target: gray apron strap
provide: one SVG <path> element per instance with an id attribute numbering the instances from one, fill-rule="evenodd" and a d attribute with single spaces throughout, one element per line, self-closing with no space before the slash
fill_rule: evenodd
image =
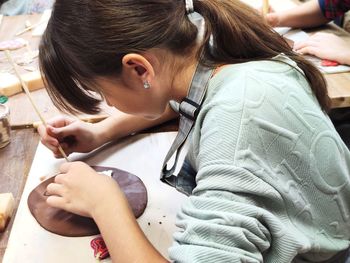
<path id="1" fill-rule="evenodd" d="M 180 119 L 179 126 L 179 130 L 177 135 L 169 151 L 166 156 L 163 164 L 160 178 L 162 182 L 164 182 L 176 188 L 177 182 L 177 177 L 173 174 L 175 170 L 181 149 L 185 142 L 193 126 L 200 109 L 203 100 L 210 80 L 212 76 L 214 70 L 203 65 L 200 62 L 197 66 L 195 73 L 192 80 L 188 95 L 180 104 L 179 109 Z M 167 167 L 168 162 L 175 153 L 175 161 L 173 165 L 169 170 Z"/>

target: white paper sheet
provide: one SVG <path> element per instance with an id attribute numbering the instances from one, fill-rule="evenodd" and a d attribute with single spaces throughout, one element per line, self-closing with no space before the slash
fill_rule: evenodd
<path id="1" fill-rule="evenodd" d="M 176 228 L 174 224 L 175 215 L 186 198 L 186 196 L 160 181 L 159 176 L 163 160 L 176 134 L 176 132 L 145 135 L 137 135 L 117 144 L 106 147 L 96 153 L 88 155 L 75 154 L 71 160 L 83 159 L 91 165 L 112 166 L 133 173 L 142 179 L 148 191 L 148 204 L 144 214 L 137 221 L 150 241 L 163 255 L 167 257 L 167 249 L 172 243 L 172 234 Z M 54 159 L 51 153 L 43 145 L 39 144 L 24 190 L 13 226 L 4 258 L 2 263 L 59 263 L 96 262 L 93 256 L 93 251 L 90 247 L 90 242 L 94 237 L 81 237 L 77 238 L 65 237 L 53 234 L 41 228 L 30 213 L 27 204 L 27 198 L 29 194 L 40 182 L 40 177 L 44 175 L 54 175 L 58 169 L 59 165 L 65 161 Z M 103 262 L 111 262 L 109 259 Z"/>
<path id="2" fill-rule="evenodd" d="M 291 29 L 290 27 L 275 27 L 274 30 L 278 33 L 283 36 L 288 33 Z"/>

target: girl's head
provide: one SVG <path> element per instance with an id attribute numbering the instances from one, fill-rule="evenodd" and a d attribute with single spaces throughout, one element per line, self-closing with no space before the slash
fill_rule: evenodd
<path id="1" fill-rule="evenodd" d="M 176 98 L 176 88 L 189 82 L 181 82 L 181 75 L 188 71 L 188 67 L 192 68 L 201 55 L 202 62 L 213 66 L 259 60 L 270 59 L 282 52 L 294 59 L 304 71 L 311 86 L 322 107 L 327 110 L 326 86 L 321 74 L 311 65 L 293 52 L 285 41 L 269 27 L 255 11 L 238 0 L 194 0 L 194 10 L 205 18 L 205 37 L 198 43 L 197 38 L 198 28 L 190 21 L 186 12 L 184 0 L 57 0 L 54 7 L 51 18 L 40 45 L 40 66 L 50 95 L 57 107 L 72 112 L 80 111 L 90 113 L 98 112 L 100 99 L 96 93 L 106 98 L 108 102 L 121 110 L 129 113 L 155 117 L 163 111 L 169 99 Z M 144 89 L 144 83 L 150 83 L 151 89 Z"/>

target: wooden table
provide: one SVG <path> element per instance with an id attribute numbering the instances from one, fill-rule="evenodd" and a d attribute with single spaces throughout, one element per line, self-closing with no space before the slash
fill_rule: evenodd
<path id="1" fill-rule="evenodd" d="M 8 192 L 12 192 L 15 198 L 17 209 L 26 180 L 27 175 L 30 169 L 31 165 L 39 139 L 39 135 L 31 130 L 25 129 L 27 130 L 21 130 L 13 131 L 11 135 L 11 143 L 6 147 L 0 150 L 0 165 L 1 169 L 0 174 L 0 193 Z M 13 218 L 12 218 L 5 232 L 0 234 L 0 260 L 1 262 L 6 248 L 9 235 L 13 221 Z"/>
<path id="2" fill-rule="evenodd" d="M 15 198 L 17 208 L 26 180 L 27 175 L 29 171 L 39 139 L 38 134 L 29 129 L 12 131 L 11 136 L 11 143 L 6 147 L 0 150 L 0 165 L 1 169 L 0 174 L 0 193 L 7 192 L 12 192 Z M 33 16 L 4 17 L 3 22 L 0 28 L 0 40 L 11 39 L 14 34 L 22 29 L 25 22 L 28 18 L 33 23 L 38 22 L 40 15 L 35 15 Z M 13 221 L 13 218 L 12 218 L 5 232 L 0 234 L 0 260 L 1 262 L 7 245 L 9 235 Z M 37 46 L 38 42 L 33 42 L 30 43 Z M 27 111 L 23 107 L 23 112 Z"/>
<path id="3" fill-rule="evenodd" d="M 2 168 L 0 172 L 0 192 L 12 192 L 15 198 L 17 208 L 34 155 L 40 136 L 31 129 L 23 129 L 17 130 L 11 132 L 11 143 L 5 148 L 0 150 L 0 167 Z M 350 106 L 350 73 L 341 73 L 343 74 L 327 75 L 326 77 L 329 87 L 329 93 L 335 107 L 343 107 Z M 39 120 L 30 106 L 24 94 L 20 94 L 10 98 L 11 108 L 11 117 L 16 124 Z M 40 15 L 26 16 L 4 17 L 3 22 L 0 28 L 0 40 L 10 39 L 19 31 L 23 29 L 25 21 L 28 20 L 33 24 L 39 21 Z M 34 98 L 38 103 L 39 108 L 43 111 L 44 116 L 48 118 L 57 114 L 58 112 L 49 100 L 45 90 L 38 90 L 33 93 Z M 0 234 L 0 262 L 2 260 L 13 221 L 12 219 L 6 231 Z M 31 38 L 31 33 L 26 33 L 20 37 L 29 38 L 32 49 L 36 49 L 40 38 Z M 161 131 L 176 130 L 177 124 L 172 122 L 170 125 L 164 125 L 157 130 Z"/>

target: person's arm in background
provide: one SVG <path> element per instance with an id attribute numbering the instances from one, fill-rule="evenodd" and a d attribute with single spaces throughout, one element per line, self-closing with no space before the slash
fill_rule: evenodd
<path id="1" fill-rule="evenodd" d="M 313 0 L 289 10 L 278 12 L 274 12 L 267 14 L 266 18 L 268 23 L 272 26 L 286 26 L 296 28 L 307 28 L 319 26 L 329 22 L 330 20 L 326 18 L 323 14 L 319 4 L 319 0 Z"/>
<path id="2" fill-rule="evenodd" d="M 341 1 L 337 0 L 312 0 L 293 9 L 280 12 L 274 12 L 267 15 L 267 21 L 273 26 L 285 26 L 297 28 L 307 28 L 319 26 L 327 23 L 333 19 L 343 15 L 346 11 L 350 10 L 350 0 L 345 0 Z M 346 40 L 333 34 L 325 33 L 316 33 L 306 40 L 306 41 L 295 43 L 294 50 L 302 54 L 309 54 L 324 59 L 332 60 L 342 64 L 350 65 L 350 39 Z"/>
<path id="3" fill-rule="evenodd" d="M 330 33 L 324 33 L 320 32 L 311 36 L 305 41 L 295 43 L 294 48 L 295 51 L 301 54 L 308 54 L 324 59 L 335 61 L 341 64 L 346 65 L 350 65 L 350 37 L 346 40 L 340 37 Z"/>

